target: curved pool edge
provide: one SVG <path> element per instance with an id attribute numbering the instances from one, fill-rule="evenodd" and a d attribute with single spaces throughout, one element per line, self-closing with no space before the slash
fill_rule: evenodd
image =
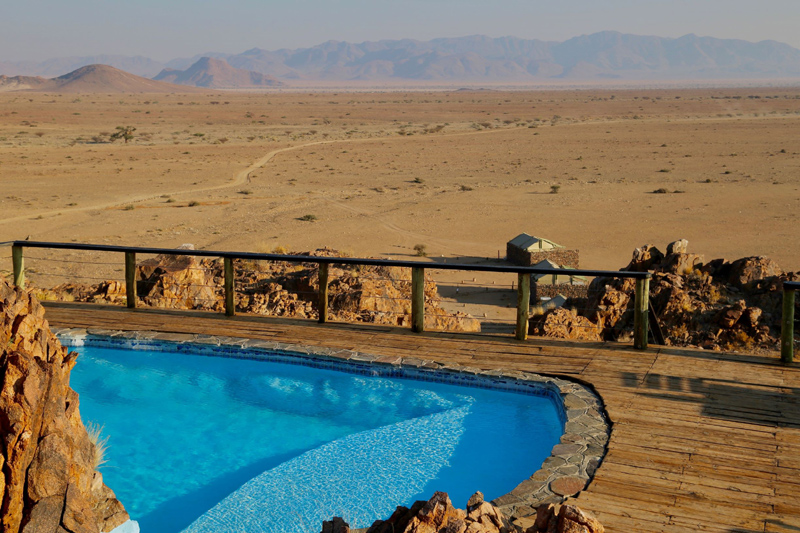
<path id="1" fill-rule="evenodd" d="M 95 329 L 53 328 L 54 332 L 65 346 L 76 348 L 86 345 L 147 350 L 162 350 L 178 352 L 198 352 L 202 355 L 273 361 L 374 376 L 404 378 L 445 383 L 463 386 L 513 391 L 518 393 L 551 397 L 559 407 L 565 433 L 540 468 L 510 492 L 491 501 L 512 518 L 531 515 L 541 503 L 560 503 L 568 497 L 556 493 L 552 488 L 561 480 L 576 478 L 572 486 L 589 483 L 605 455 L 610 434 L 610 427 L 601 398 L 589 386 L 564 378 L 503 369 L 482 370 L 478 368 L 410 357 L 376 355 L 350 350 L 299 345 L 234 337 Z"/>

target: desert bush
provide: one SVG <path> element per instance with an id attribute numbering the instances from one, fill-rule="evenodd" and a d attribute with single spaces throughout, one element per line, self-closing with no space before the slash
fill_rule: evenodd
<path id="1" fill-rule="evenodd" d="M 136 128 L 132 126 L 116 126 L 116 132 L 110 135 L 110 140 L 113 141 L 120 139 L 123 139 L 126 145 L 134 137 L 133 132 L 135 132 Z"/>
<path id="2" fill-rule="evenodd" d="M 416 253 L 417 256 L 422 257 L 426 257 L 427 255 L 427 246 L 424 244 L 415 244 L 413 248 Z"/>
<path id="3" fill-rule="evenodd" d="M 317 216 L 312 214 L 306 214 L 302 216 L 297 220 L 313 222 L 319 219 L 318 218 Z"/>
<path id="4" fill-rule="evenodd" d="M 188 203 L 189 208 L 190 207 L 200 206 L 200 202 L 195 200 L 193 200 Z"/>
<path id="5" fill-rule="evenodd" d="M 560 188 L 560 186 L 558 185 L 552 185 L 550 188 L 550 193 L 552 194 L 556 194 L 559 192 Z"/>
<path id="6" fill-rule="evenodd" d="M 93 460 L 93 465 L 96 470 L 107 462 L 105 456 L 108 449 L 108 436 L 102 437 L 102 431 L 104 427 L 95 423 L 91 422 L 87 425 L 87 432 L 94 451 Z"/>

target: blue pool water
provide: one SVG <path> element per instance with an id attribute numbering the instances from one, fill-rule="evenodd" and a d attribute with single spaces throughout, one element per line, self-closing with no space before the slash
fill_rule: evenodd
<path id="1" fill-rule="evenodd" d="M 407 379 L 377 377 L 283 363 L 154 351 L 79 347 L 80 356 L 72 374 L 72 386 L 79 394 L 83 421 L 99 423 L 108 439 L 107 463 L 101 469 L 104 479 L 145 533 L 202 532 L 220 531 L 318 533 L 322 520 L 341 515 L 355 528 L 389 516 L 397 505 L 429 498 L 435 490 L 448 492 L 455 505 L 463 507 L 471 494 L 480 489 L 489 500 L 506 493 L 538 469 L 564 431 L 559 409 L 549 397 Z"/>

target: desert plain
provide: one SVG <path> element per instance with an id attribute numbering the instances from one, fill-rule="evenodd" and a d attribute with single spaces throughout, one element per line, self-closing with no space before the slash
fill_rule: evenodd
<path id="1" fill-rule="evenodd" d="M 430 260 L 465 261 L 503 257 L 507 241 L 523 231 L 580 251 L 580 267 L 617 270 L 626 264 L 636 246 L 688 238 L 690 250 L 709 259 L 767 255 L 788 271 L 800 268 L 800 88 L 773 88 L 504 91 L 479 90 L 355 92 L 195 92 L 183 94 L 96 94 L 0 93 L 0 241 L 19 239 L 162 247 L 193 243 L 197 248 L 261 252 L 310 250 L 328 246 L 356 256 L 407 258 L 415 256 L 414 245 L 424 245 Z M 34 266 L 36 257 L 76 262 L 87 254 L 31 251 L 29 279 L 34 282 L 64 265 Z M 118 126 L 136 127 L 130 142 L 108 139 Z M 10 270 L 10 249 L 4 248 L 0 270 Z M 121 279 L 121 264 L 111 269 Z"/>

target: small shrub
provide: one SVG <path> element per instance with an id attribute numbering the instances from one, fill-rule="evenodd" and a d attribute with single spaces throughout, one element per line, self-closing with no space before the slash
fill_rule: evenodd
<path id="1" fill-rule="evenodd" d="M 283 245 L 277 245 L 272 249 L 272 253 L 285 255 L 289 253 L 288 247 L 287 247 Z"/>
<path id="2" fill-rule="evenodd" d="M 422 257 L 426 257 L 427 255 L 427 246 L 424 244 L 415 244 L 413 248 L 416 253 L 417 256 Z"/>
<path id="3" fill-rule="evenodd" d="M 200 202 L 195 200 L 193 200 L 188 203 L 189 208 L 190 207 L 200 206 Z"/>
<path id="4" fill-rule="evenodd" d="M 174 203 L 175 201 L 175 199 L 171 197 L 166 199 L 166 203 Z"/>
<path id="5" fill-rule="evenodd" d="M 660 188 L 653 191 L 651 192 L 654 194 L 667 194 L 669 191 L 665 188 Z"/>
<path id="6" fill-rule="evenodd" d="M 302 216 L 297 220 L 312 222 L 318 220 L 318 216 L 311 214 L 307 214 Z"/>
<path id="7" fill-rule="evenodd" d="M 550 193 L 552 194 L 556 194 L 559 192 L 560 188 L 560 186 L 558 185 L 552 185 L 550 188 Z"/>
<path id="8" fill-rule="evenodd" d="M 418 177 L 414 179 L 413 182 L 417 184 L 424 184 L 425 182 L 425 180 L 421 178 Z"/>
<path id="9" fill-rule="evenodd" d="M 466 185 L 461 185 L 460 188 L 461 191 L 467 192 L 475 190 L 473 188 L 473 187 Z"/>
<path id="10" fill-rule="evenodd" d="M 248 189 L 244 189 L 246 190 L 241 190 L 237 192 L 240 194 L 245 195 L 249 195 L 253 194 L 253 191 Z"/>
<path id="11" fill-rule="evenodd" d="M 131 204 L 124 206 L 124 210 L 128 211 L 136 209 L 135 208 L 135 206 Z"/>

